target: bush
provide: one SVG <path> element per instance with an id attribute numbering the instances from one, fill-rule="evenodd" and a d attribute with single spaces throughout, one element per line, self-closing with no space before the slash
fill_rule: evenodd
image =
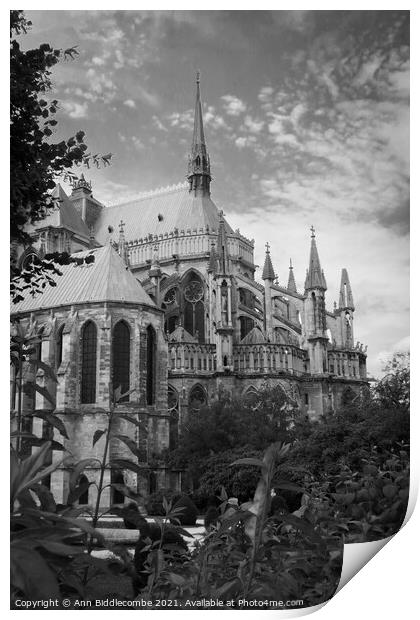
<path id="1" fill-rule="evenodd" d="M 198 514 L 198 510 L 194 503 L 188 495 L 181 495 L 175 502 L 173 505 L 173 509 L 182 508 L 182 512 L 179 512 L 176 516 L 182 526 L 195 526 Z"/>

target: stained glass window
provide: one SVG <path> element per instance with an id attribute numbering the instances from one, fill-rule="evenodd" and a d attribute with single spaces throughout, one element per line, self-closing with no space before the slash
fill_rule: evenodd
<path id="1" fill-rule="evenodd" d="M 56 344 L 56 364 L 57 370 L 61 364 L 62 360 L 63 350 L 63 339 L 64 323 L 59 329 L 57 333 Z"/>
<path id="2" fill-rule="evenodd" d="M 113 333 L 113 341 L 112 345 L 113 361 L 113 386 L 114 392 L 119 387 L 120 387 L 122 395 L 130 390 L 130 332 L 129 328 L 125 322 L 121 321 L 116 324 Z M 120 402 L 126 402 L 130 399 L 128 394 L 118 401 Z"/>
<path id="3" fill-rule="evenodd" d="M 81 404 L 95 403 L 96 399 L 96 375 L 97 353 L 97 330 L 95 325 L 92 321 L 88 321 L 83 328 L 82 337 L 82 361 L 81 384 Z"/>
<path id="4" fill-rule="evenodd" d="M 146 401 L 147 405 L 153 405 L 155 401 L 155 377 L 156 355 L 155 349 L 156 345 L 156 339 L 155 332 L 152 326 L 147 326 L 146 341 Z"/>

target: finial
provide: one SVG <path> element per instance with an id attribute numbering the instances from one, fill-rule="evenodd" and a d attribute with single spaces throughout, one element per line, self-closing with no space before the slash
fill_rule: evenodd
<path id="1" fill-rule="evenodd" d="M 197 71 L 196 77 L 196 81 L 198 85 L 200 82 L 200 71 Z"/>
<path id="2" fill-rule="evenodd" d="M 313 225 L 312 225 L 310 229 L 311 231 L 311 237 L 314 238 L 315 238 L 315 229 Z"/>
<path id="3" fill-rule="evenodd" d="M 223 221 L 223 219 L 224 213 L 222 209 L 220 209 L 219 212 L 219 221 Z"/>
<path id="4" fill-rule="evenodd" d="M 124 232 L 124 228 L 125 224 L 121 218 L 119 225 L 119 230 L 122 235 Z"/>
<path id="5" fill-rule="evenodd" d="M 270 250 L 270 246 L 268 242 L 267 241 L 265 245 L 266 249 L 266 253 L 268 254 Z"/>
<path id="6" fill-rule="evenodd" d="M 289 260 L 290 262 L 289 269 L 292 270 L 293 268 L 292 261 L 291 257 Z"/>

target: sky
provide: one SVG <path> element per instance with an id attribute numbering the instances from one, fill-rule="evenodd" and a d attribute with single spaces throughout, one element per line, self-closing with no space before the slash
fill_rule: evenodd
<path id="1" fill-rule="evenodd" d="M 338 297 L 341 269 L 348 269 L 356 308 L 354 324 L 355 340 L 368 345 L 368 375 L 379 376 L 384 362 L 392 353 L 409 349 L 409 38 L 408 11 L 53 11 L 26 11 L 33 24 L 28 34 L 18 38 L 25 49 L 47 42 L 60 49 L 76 46 L 79 54 L 73 61 L 59 63 L 52 72 L 53 96 L 60 102 L 56 140 L 84 129 L 91 152 L 113 153 L 112 165 L 104 169 L 83 171 L 92 184 L 94 196 L 107 205 L 116 204 L 145 191 L 185 181 L 187 156 L 191 144 L 196 71 L 200 70 L 206 139 L 212 166 L 212 198 L 234 228 L 255 241 L 256 278 L 261 276 L 266 241 L 270 242 L 272 259 L 280 284 L 286 284 L 291 257 L 298 289 L 302 291 L 310 250 L 310 226 L 315 226 L 318 250 L 327 281 L 327 305 L 330 310 Z"/>

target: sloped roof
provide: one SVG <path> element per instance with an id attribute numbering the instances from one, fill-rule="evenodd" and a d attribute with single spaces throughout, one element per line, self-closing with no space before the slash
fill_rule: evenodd
<path id="1" fill-rule="evenodd" d="M 80 216 L 75 207 L 59 183 L 57 184 L 52 194 L 56 206 L 41 220 L 33 224 L 28 226 L 27 231 L 29 234 L 33 231 L 49 227 L 60 228 L 64 228 L 81 236 L 88 240 L 90 235 L 89 230 L 87 226 Z"/>
<path id="2" fill-rule="evenodd" d="M 314 235 L 313 233 L 311 240 L 311 244 L 309 264 L 309 268 L 306 275 L 305 286 L 305 291 L 309 289 L 316 288 L 327 289 L 326 281 L 320 262 Z"/>
<path id="3" fill-rule="evenodd" d="M 258 344 L 265 343 L 266 341 L 262 332 L 258 327 L 253 327 L 240 342 L 240 344 Z"/>
<path id="4" fill-rule="evenodd" d="M 146 237 L 150 234 L 157 235 L 173 232 L 175 229 L 187 231 L 201 228 L 205 230 L 207 226 L 217 234 L 219 226 L 219 216 L 217 207 L 209 196 L 190 193 L 187 184 L 181 184 L 166 189 L 157 191 L 128 202 L 110 207 L 104 208 L 101 212 L 95 225 L 95 237 L 101 243 L 105 243 L 109 237 L 108 226 L 112 226 L 114 230 L 118 230 L 119 221 L 123 219 L 125 237 L 128 242 Z M 226 227 L 229 234 L 234 234 L 232 229 L 226 222 Z"/>
<path id="5" fill-rule="evenodd" d="M 274 269 L 272 263 L 270 254 L 268 250 L 267 249 L 266 253 L 264 265 L 262 274 L 262 278 L 263 280 L 268 279 L 275 280 L 276 275 L 275 277 Z"/>
<path id="6" fill-rule="evenodd" d="M 23 301 L 12 305 L 11 309 L 12 313 L 32 311 L 42 308 L 48 308 L 71 304 L 73 305 L 107 301 L 136 303 L 156 307 L 154 303 L 111 245 L 107 245 L 101 248 L 78 253 L 73 255 L 78 258 L 84 258 L 92 254 L 95 258 L 94 262 L 80 265 L 76 263 L 58 267 L 62 274 L 53 276 L 54 281 L 58 284 L 54 287 L 47 286 L 42 293 L 32 296 L 28 293 Z"/>
<path id="7" fill-rule="evenodd" d="M 179 326 L 169 335 L 168 340 L 171 342 L 177 342 L 196 343 L 198 342 L 190 333 L 181 326 Z"/>

